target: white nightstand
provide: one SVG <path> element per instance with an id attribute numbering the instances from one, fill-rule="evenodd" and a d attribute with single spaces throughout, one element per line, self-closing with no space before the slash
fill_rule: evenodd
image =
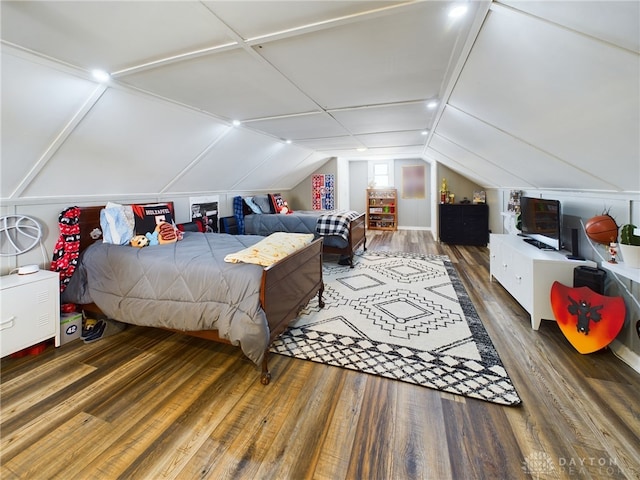
<path id="1" fill-rule="evenodd" d="M 59 319 L 60 303 L 60 294 L 59 273 L 41 270 L 35 273 L 24 275 L 13 274 L 0 277 L 0 357 L 6 356 L 48 339 L 54 337 L 56 347 L 60 345 L 60 323 Z"/>

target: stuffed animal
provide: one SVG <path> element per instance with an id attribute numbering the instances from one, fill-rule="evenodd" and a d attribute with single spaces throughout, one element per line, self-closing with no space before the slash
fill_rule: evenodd
<path id="1" fill-rule="evenodd" d="M 148 246 L 154 246 L 159 244 L 158 236 L 158 232 L 157 230 L 152 233 L 148 232 L 145 235 L 149 242 Z"/>
<path id="2" fill-rule="evenodd" d="M 288 207 L 288 205 L 286 201 L 285 200 L 283 206 L 281 209 L 279 213 L 284 214 L 290 214 L 294 212 Z"/>
<path id="3" fill-rule="evenodd" d="M 179 239 L 177 233 L 177 229 L 171 224 L 167 222 L 159 222 L 156 228 L 154 233 L 158 233 L 158 240 L 159 244 L 175 243 Z"/>
<path id="4" fill-rule="evenodd" d="M 148 246 L 149 244 L 149 240 L 146 236 L 142 235 L 137 235 L 132 238 L 130 242 L 131 246 L 138 248 L 142 248 Z"/>

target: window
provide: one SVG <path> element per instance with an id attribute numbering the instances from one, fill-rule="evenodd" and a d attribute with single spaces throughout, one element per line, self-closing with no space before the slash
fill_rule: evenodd
<path id="1" fill-rule="evenodd" d="M 375 183 L 376 187 L 389 187 L 389 165 L 386 163 L 375 163 L 374 166 L 374 172 L 373 179 Z"/>

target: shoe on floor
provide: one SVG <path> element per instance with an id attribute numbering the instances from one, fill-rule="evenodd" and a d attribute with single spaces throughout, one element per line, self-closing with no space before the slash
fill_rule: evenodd
<path id="1" fill-rule="evenodd" d="M 118 333 L 124 330 L 127 325 L 121 322 L 109 319 L 104 320 L 99 320 L 93 330 L 91 335 L 83 339 L 84 343 L 91 343 L 97 341 L 101 339 Z"/>
<path id="2" fill-rule="evenodd" d="M 98 323 L 97 319 L 90 318 L 86 318 L 83 320 L 83 324 L 81 333 L 80 338 L 83 339 L 89 337 L 93 333 L 95 328 Z"/>
<path id="3" fill-rule="evenodd" d="M 338 262 L 338 264 L 342 266 L 351 265 L 351 261 L 350 257 L 344 256 L 346 257 L 341 257 Z"/>

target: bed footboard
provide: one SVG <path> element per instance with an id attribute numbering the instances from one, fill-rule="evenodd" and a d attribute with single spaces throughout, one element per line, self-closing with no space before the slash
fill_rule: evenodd
<path id="1" fill-rule="evenodd" d="M 265 268 L 262 276 L 261 297 L 261 304 L 266 313 L 270 331 L 270 344 L 286 329 L 291 320 L 295 319 L 303 307 L 317 294 L 320 308 L 324 308 L 324 302 L 322 296 L 324 288 L 322 273 L 323 251 L 322 247 L 323 243 L 321 238 L 315 240 L 309 245 L 269 267 Z M 270 378 L 270 374 L 268 370 L 268 361 L 269 349 L 267 348 L 263 361 L 261 382 L 268 385 Z"/>
<path id="2" fill-rule="evenodd" d="M 350 269 L 354 267 L 353 259 L 356 251 L 362 246 L 366 252 L 366 236 L 365 221 L 366 215 L 364 213 L 350 221 L 348 245 L 343 248 L 324 246 L 324 252 L 327 253 L 339 254 L 348 257 Z"/>

